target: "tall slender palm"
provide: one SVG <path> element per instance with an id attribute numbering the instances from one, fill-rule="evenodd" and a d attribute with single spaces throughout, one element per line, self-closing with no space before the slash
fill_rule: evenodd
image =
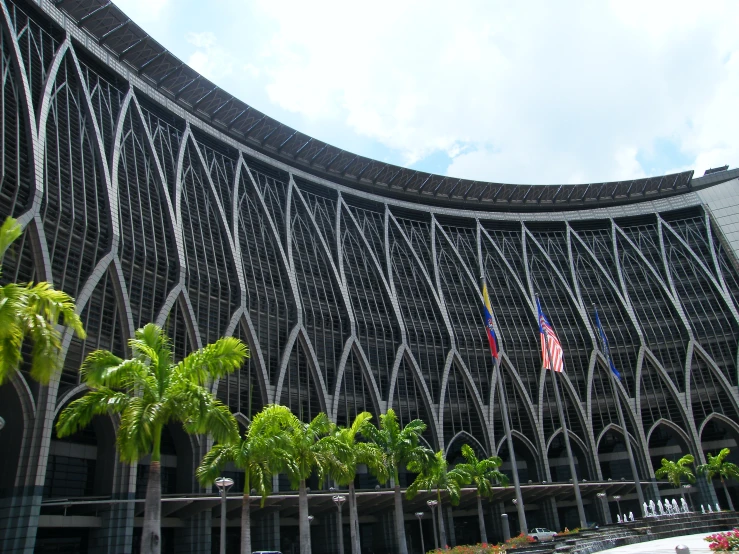
<path id="1" fill-rule="evenodd" d="M 271 432 L 266 428 L 275 422 L 263 422 L 262 419 L 271 415 L 262 411 L 254 416 L 253 420 L 243 437 L 234 442 L 214 445 L 204 457 L 196 472 L 199 482 L 205 486 L 212 485 L 221 472 L 224 465 L 230 462 L 240 469 L 244 470 L 244 480 L 241 519 L 241 554 L 251 554 L 250 511 L 250 496 L 252 488 L 261 496 L 261 507 L 272 488 L 272 477 L 281 463 L 281 459 L 288 456 L 283 437 L 277 428 Z"/>
<path id="2" fill-rule="evenodd" d="M 303 423 L 285 406 L 272 405 L 265 408 L 264 417 L 259 425 L 252 424 L 255 434 L 271 434 L 276 430 L 282 434 L 288 455 L 280 460 L 279 470 L 286 473 L 293 488 L 299 490 L 299 516 L 300 554 L 310 554 L 311 550 L 306 480 L 316 471 L 321 482 L 329 467 L 340 465 L 334 457 L 342 449 L 334 437 L 330 436 L 333 426 L 325 413 L 321 412 L 309 423 Z"/>
<path id="3" fill-rule="evenodd" d="M 403 510 L 399 479 L 399 468 L 410 463 L 416 463 L 422 466 L 430 462 L 433 458 L 433 452 L 420 444 L 421 437 L 426 428 L 426 424 L 419 419 L 413 420 L 401 428 L 394 410 L 389 409 L 387 413 L 380 416 L 380 429 L 369 423 L 363 432 L 371 441 L 378 445 L 385 455 L 385 462 L 388 473 L 393 479 L 394 487 L 395 520 L 396 536 L 399 554 L 408 554 L 405 534 Z"/>
<path id="4" fill-rule="evenodd" d="M 387 480 L 387 471 L 384 453 L 376 444 L 369 442 L 361 442 L 357 439 L 367 426 L 372 416 L 369 412 L 362 412 L 356 416 L 350 427 L 339 427 L 335 429 L 334 436 L 342 448 L 334 454 L 334 458 L 340 464 L 330 466 L 329 473 L 340 486 L 348 486 L 349 496 L 350 529 L 352 550 L 352 554 L 361 554 L 361 549 L 355 488 L 354 484 L 358 464 L 365 464 L 371 473 L 376 476 L 382 484 Z"/>
<path id="5" fill-rule="evenodd" d="M 236 338 L 223 338 L 189 355 L 179 363 L 174 363 L 170 340 L 158 325 L 149 324 L 137 331 L 129 343 L 133 357 L 124 360 L 105 350 L 95 351 L 86 358 L 81 369 L 82 380 L 91 390 L 68 406 L 60 415 L 57 425 L 58 437 L 70 435 L 89 424 L 96 415 L 109 414 L 121 414 L 117 437 L 117 450 L 122 461 L 133 464 L 146 455 L 151 455 L 146 496 L 141 548 L 142 554 L 158 554 L 161 549 L 161 487 L 160 448 L 163 427 L 170 422 L 180 422 L 188 434 L 210 433 L 217 441 L 238 440 L 238 426 L 227 407 L 213 397 L 206 387 L 211 380 L 226 375 L 241 366 L 248 354 L 246 346 Z"/>
<path id="6" fill-rule="evenodd" d="M 468 444 L 462 446 L 462 454 L 467 463 L 458 464 L 455 469 L 465 473 L 470 479 L 470 483 L 476 486 L 477 494 L 477 499 L 478 515 L 481 539 L 482 543 L 487 543 L 487 537 L 482 504 L 482 497 L 492 497 L 494 484 L 508 485 L 508 478 L 498 469 L 501 465 L 502 461 L 500 457 L 494 456 L 480 461 L 476 456 L 473 450 Z"/>
<path id="7" fill-rule="evenodd" d="M 442 492 L 449 496 L 452 506 L 459 503 L 461 487 L 471 482 L 471 476 L 464 468 L 459 465 L 452 469 L 448 469 L 448 463 L 442 451 L 438 451 L 430 462 L 422 463 L 415 460 L 408 465 L 409 470 L 419 472 L 413 483 L 407 488 L 406 496 L 409 500 L 415 497 L 420 490 L 436 490 L 438 506 L 438 519 L 441 544 L 442 548 L 447 545 L 445 527 L 443 521 L 442 498 Z"/>
<path id="8" fill-rule="evenodd" d="M 55 327 L 59 322 L 73 330 L 79 338 L 85 338 L 85 332 L 75 306 L 74 299 L 64 292 L 55 289 L 47 282 L 25 285 L 10 283 L 0 287 L 0 385 L 16 371 L 21 361 L 21 351 L 24 340 L 28 338 L 32 343 L 30 376 L 42 384 L 48 384 L 55 372 L 59 369 L 61 345 L 61 332 Z M 21 228 L 15 220 L 9 216 L 0 227 L 0 261 L 10 246 L 21 235 Z"/>
<path id="9" fill-rule="evenodd" d="M 733 503 L 726 484 L 727 479 L 739 480 L 739 466 L 731 462 L 725 461 L 726 457 L 730 454 L 730 449 L 724 448 L 715 457 L 711 453 L 707 454 L 708 463 L 700 465 L 696 468 L 698 473 L 705 474 L 708 480 L 712 481 L 715 476 L 719 477 L 726 496 L 729 507 L 731 511 L 735 510 Z"/>
<path id="10" fill-rule="evenodd" d="M 691 483 L 695 483 L 695 477 L 689 466 L 694 465 L 694 457 L 690 454 L 686 454 L 676 461 L 671 461 L 663 458 L 661 462 L 661 467 L 655 471 L 655 476 L 659 479 L 666 478 L 675 488 L 679 487 L 683 478 Z M 684 500 L 684 494 L 682 496 Z"/>

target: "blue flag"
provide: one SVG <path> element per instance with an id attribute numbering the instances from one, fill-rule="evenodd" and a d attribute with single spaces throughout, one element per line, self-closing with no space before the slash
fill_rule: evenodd
<path id="1" fill-rule="evenodd" d="M 615 366 L 610 353 L 608 342 L 607 338 L 599 317 L 598 312 L 596 307 L 595 310 L 595 317 L 597 330 L 601 340 L 603 352 L 607 359 L 611 370 L 617 379 L 621 380 L 621 375 Z"/>

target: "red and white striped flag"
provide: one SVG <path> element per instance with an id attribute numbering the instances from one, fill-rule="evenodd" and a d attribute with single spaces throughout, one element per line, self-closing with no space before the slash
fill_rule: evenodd
<path id="1" fill-rule="evenodd" d="M 561 344 L 554 331 L 551 325 L 543 313 L 537 297 L 537 303 L 542 352 L 543 368 L 550 369 L 556 372 L 563 372 L 564 368 L 563 359 L 563 350 Z"/>

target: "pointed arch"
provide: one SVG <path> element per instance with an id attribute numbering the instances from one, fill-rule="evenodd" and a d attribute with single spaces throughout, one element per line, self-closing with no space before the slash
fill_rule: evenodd
<path id="1" fill-rule="evenodd" d="M 559 427 L 547 441 L 547 461 L 549 465 L 553 481 L 564 481 L 575 477 L 570 474 L 569 467 L 569 461 L 566 459 L 563 430 Z M 598 473 L 595 469 L 593 456 L 583 439 L 568 429 L 568 435 L 570 439 L 571 449 L 573 453 L 575 465 L 575 469 L 578 479 L 594 480 L 594 478 Z"/>
<path id="2" fill-rule="evenodd" d="M 482 298 L 478 284 L 472 279 L 470 269 L 465 267 L 462 258 L 446 232 L 440 228 L 436 235 L 436 258 L 439 277 L 439 287 L 444 304 L 449 316 L 456 352 L 463 361 L 472 379 L 471 385 L 477 395 L 481 396 L 483 402 L 488 402 L 490 397 L 493 368 L 493 364 L 482 320 Z M 461 243 L 465 238 L 457 238 Z"/>
<path id="3" fill-rule="evenodd" d="M 683 308 L 683 312 L 687 318 L 695 340 L 710 354 L 727 378 L 732 379 L 737 372 L 735 352 L 736 346 L 739 342 L 739 322 L 732 316 L 733 304 L 727 303 L 722 291 L 702 263 L 696 260 L 695 255 L 672 234 L 665 233 L 665 245 L 669 271 L 676 295 Z"/>
<path id="4" fill-rule="evenodd" d="M 519 479 L 521 483 L 534 482 L 539 482 L 547 478 L 547 473 L 543 461 L 544 456 L 540 454 L 540 450 L 535 445 L 526 435 L 516 430 L 512 430 L 511 436 L 516 457 Z M 507 439 L 504 435 L 497 443 L 496 452 L 492 454 L 499 456 L 504 461 L 500 469 L 507 477 L 512 478 L 512 467 L 509 448 L 508 450 Z"/>
<path id="5" fill-rule="evenodd" d="M 401 426 L 405 426 L 409 422 L 415 419 L 419 419 L 425 422 L 427 426 L 423 436 L 426 441 L 433 450 L 441 449 L 442 441 L 439 435 L 437 422 L 433 412 L 432 404 L 419 373 L 418 367 L 410 352 L 405 348 L 401 355 L 396 378 L 391 390 L 392 396 L 388 403 L 388 408 L 392 408 L 396 413 Z"/>
<path id="6" fill-rule="evenodd" d="M 240 368 L 220 379 L 217 385 L 217 397 L 235 414 L 240 414 L 248 421 L 266 405 L 268 404 L 267 385 L 264 381 L 264 373 L 260 363 L 261 356 L 257 355 L 258 347 L 253 342 L 248 323 L 242 315 L 231 334 L 249 346 L 250 355 Z"/>
<path id="7" fill-rule="evenodd" d="M 664 282 L 656 276 L 656 270 L 647 264 L 642 254 L 634 250 L 633 242 L 618 236 L 620 260 L 626 292 L 629 297 L 635 313 L 636 319 L 640 322 L 646 345 L 667 371 L 671 379 L 681 392 L 685 389 L 685 368 L 687 349 L 690 333 L 679 316 Z"/>
<path id="8" fill-rule="evenodd" d="M 443 433 L 444 444 L 448 447 L 455 436 L 464 431 L 468 433 L 483 445 L 483 450 L 488 451 L 490 442 L 489 430 L 479 395 L 472 384 L 469 372 L 457 353 L 455 352 L 446 378 L 439 414 L 440 427 Z"/>
<path id="9" fill-rule="evenodd" d="M 697 344 L 692 350 L 690 381 L 686 395 L 689 400 L 693 419 L 697 428 L 702 428 L 704 421 L 713 414 L 719 414 L 734 420 L 739 420 L 739 410 L 737 406 L 737 396 L 726 376 L 707 353 Z"/>
<path id="10" fill-rule="evenodd" d="M 159 161 L 138 105 L 132 96 L 120 123 L 120 136 L 114 157 L 113 174 L 119 200 L 121 236 L 118 251 L 125 283 L 128 290 L 134 328 L 138 328 L 155 320 L 164 307 L 168 295 L 177 285 L 182 267 L 177 244 L 177 226 Z"/>
<path id="11" fill-rule="evenodd" d="M 608 339 L 610 356 L 621 374 L 621 383 L 627 391 L 631 392 L 636 390 L 636 369 L 641 340 L 641 333 L 629 310 L 618 286 L 612 279 L 600 262 L 578 237 L 573 231 L 572 250 L 576 281 L 576 289 L 595 330 L 594 316 L 592 306 L 597 305 L 601 323 Z M 602 346 L 600 340 L 596 340 L 596 348 L 599 352 Z"/>
<path id="12" fill-rule="evenodd" d="M 18 63 L 13 52 L 9 52 L 13 39 L 7 35 L 8 31 L 3 25 L 1 32 L 2 36 L 2 55 L 0 55 L 0 114 L 3 123 L 0 129 L 0 193 L 0 220 L 9 216 L 17 217 L 32 208 L 35 189 L 33 174 L 34 138 L 31 132 L 30 117 L 22 81 L 17 77 Z"/>
<path id="13" fill-rule="evenodd" d="M 169 337 L 172 341 L 172 349 L 175 360 L 180 361 L 189 354 L 199 348 L 199 340 L 195 333 L 195 327 L 183 292 L 177 295 L 173 305 L 167 315 L 164 323 L 162 326 Z"/>
<path id="14" fill-rule="evenodd" d="M 371 369 L 380 392 L 380 397 L 384 399 L 388 397 L 396 353 L 403 340 L 403 331 L 396 305 L 393 300 L 390 285 L 385 278 L 380 261 L 362 233 L 358 222 L 345 203 L 343 223 L 340 232 L 343 276 L 356 324 L 355 334 L 358 342 L 369 359 Z"/>
<path id="15" fill-rule="evenodd" d="M 529 272 L 534 293 L 540 293 L 542 308 L 555 330 L 564 350 L 566 375 L 573 385 L 579 399 L 585 399 L 587 395 L 587 384 L 594 341 L 594 336 L 590 327 L 590 323 L 584 315 L 566 280 L 559 272 L 540 245 L 532 246 L 537 243 L 531 236 L 527 243 L 527 251 L 529 260 Z M 543 387 L 543 381 L 539 387 Z"/>
<path id="16" fill-rule="evenodd" d="M 391 239 L 390 248 L 392 279 L 406 330 L 406 341 L 414 357 L 424 368 L 422 375 L 428 389 L 435 395 L 433 403 L 440 402 L 443 380 L 452 343 L 445 316 L 442 312 L 437 294 L 431 283 L 427 272 L 418 262 L 418 255 L 411 249 L 407 238 L 403 237 L 397 225 L 391 228 Z"/>
<path id="17" fill-rule="evenodd" d="M 99 134 L 87 101 L 86 93 L 81 83 L 72 57 L 67 55 L 61 63 L 55 77 L 55 87 L 49 97 L 48 110 L 42 113 L 41 121 L 45 134 L 44 192 L 40 212 L 47 238 L 54 282 L 57 287 L 77 298 L 83 285 L 113 244 L 114 232 L 110 218 L 109 179 L 106 162 L 98 143 Z M 69 229 L 68 233 L 58 234 L 58 228 Z M 75 156 L 69 156 L 69 152 L 77 152 Z"/>
<path id="18" fill-rule="evenodd" d="M 652 353 L 648 350 L 644 350 L 643 359 L 639 371 L 640 386 L 636 396 L 638 416 L 645 430 L 651 428 L 656 421 L 663 420 L 671 421 L 688 429 L 687 415 L 681 403 L 677 389 Z"/>
<path id="19" fill-rule="evenodd" d="M 653 471 L 661 466 L 660 462 L 662 458 L 672 459 L 674 461 L 686 454 L 690 453 L 697 459 L 701 459 L 701 454 L 695 451 L 695 446 L 689 435 L 678 425 L 666 419 L 661 419 L 654 423 L 647 433 L 647 439 L 649 447 L 649 453 L 653 467 Z M 682 445 L 678 443 L 681 441 Z"/>
<path id="20" fill-rule="evenodd" d="M 371 413 L 375 422 L 379 421 L 378 417 L 381 412 L 376 394 L 376 386 L 373 386 L 371 374 L 365 364 L 365 360 L 361 355 L 361 347 L 353 341 L 334 399 L 331 415 L 337 425 L 349 426 L 358 414 L 365 411 Z"/>
<path id="21" fill-rule="evenodd" d="M 300 329 L 298 333 L 287 361 L 287 367 L 279 382 L 276 394 L 280 404 L 288 407 L 301 421 L 306 422 L 310 421 L 321 411 L 328 413 L 327 399 L 324 386 L 320 379 L 316 362 L 309 349 L 309 340 L 305 334 L 305 330 Z"/>
<path id="22" fill-rule="evenodd" d="M 326 390 L 334 391 L 336 385 L 341 357 L 354 330 L 354 325 L 335 264 L 331 258 L 328 247 L 318 231 L 319 227 L 310 213 L 300 191 L 295 189 L 292 195 L 293 208 L 290 222 L 293 268 L 299 291 L 303 299 L 302 310 L 305 332 L 309 336 L 318 361 L 318 367 L 326 384 Z"/>
<path id="23" fill-rule="evenodd" d="M 465 461 L 461 454 L 461 447 L 466 444 L 471 447 L 479 459 L 485 459 L 489 456 L 487 448 L 475 437 L 466 431 L 460 431 L 446 441 L 447 445 L 444 453 L 448 463 L 453 464 L 459 463 Z"/>
<path id="24" fill-rule="evenodd" d="M 108 350 L 121 357 L 126 356 L 129 327 L 125 307 L 121 305 L 122 294 L 114 268 L 108 267 L 91 293 L 87 302 L 78 306 L 81 311 L 81 320 L 87 332 L 87 339 L 82 339 L 67 333 L 65 339 L 67 346 L 59 383 L 59 396 L 63 397 L 64 393 L 79 384 L 79 370 L 86 356 L 94 350 L 103 349 Z"/>
<path id="25" fill-rule="evenodd" d="M 210 175 L 203 163 L 201 153 L 191 133 L 186 132 L 181 168 L 181 194 L 178 203 L 184 239 L 186 267 L 184 283 L 192 303 L 192 309 L 204 343 L 212 343 L 225 333 L 233 308 L 241 303 L 241 287 L 233 250 L 233 243 L 223 209 L 213 190 Z"/>
<path id="26" fill-rule="evenodd" d="M 264 356 L 266 374 L 273 385 L 277 383 L 280 374 L 281 358 L 286 348 L 291 331 L 298 324 L 298 315 L 286 257 L 258 191 L 242 158 L 236 172 L 238 185 L 235 200 L 235 224 L 245 285 L 245 306 L 248 312 Z"/>
<path id="27" fill-rule="evenodd" d="M 596 442 L 596 449 L 600 472 L 602 479 L 618 479 L 625 478 L 629 481 L 633 479 L 628 457 L 625 440 L 631 441 L 632 450 L 636 455 L 637 466 L 642 465 L 641 449 L 636 438 L 616 424 L 611 423 L 598 434 Z"/>

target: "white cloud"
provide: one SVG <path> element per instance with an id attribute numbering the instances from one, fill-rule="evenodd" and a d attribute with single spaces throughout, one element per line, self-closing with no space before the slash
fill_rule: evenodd
<path id="1" fill-rule="evenodd" d="M 170 0 L 114 0 L 114 3 L 136 23 L 142 24 L 160 21 L 170 5 Z"/>
<path id="2" fill-rule="evenodd" d="M 231 74 L 233 70 L 233 56 L 218 44 L 216 37 L 212 32 L 204 32 L 196 33 L 192 32 L 187 34 L 187 41 L 192 45 L 196 47 L 196 51 L 190 55 L 187 61 L 188 65 L 212 81 L 218 81 Z"/>
<path id="3" fill-rule="evenodd" d="M 211 79 L 269 114 L 341 147 L 371 151 L 378 143 L 410 166 L 439 151 L 453 159 L 447 173 L 462 177 L 507 182 L 576 182 L 639 177 L 655 166 L 642 167 L 639 160 L 654 154 L 655 143 L 669 141 L 683 157 L 658 167 L 683 167 L 691 159 L 697 168 L 725 163 L 739 164 L 739 114 L 734 106 L 739 95 L 739 37 L 732 24 L 739 19 L 739 3 L 721 2 L 614 0 L 610 2 L 571 2 L 469 0 L 453 3 L 437 0 L 377 0 L 370 4 L 330 0 L 308 3 L 301 0 L 224 0 L 228 9 L 215 16 L 225 28 L 203 33 L 204 24 L 194 23 L 198 31 L 187 36 L 191 46 L 188 62 Z"/>

